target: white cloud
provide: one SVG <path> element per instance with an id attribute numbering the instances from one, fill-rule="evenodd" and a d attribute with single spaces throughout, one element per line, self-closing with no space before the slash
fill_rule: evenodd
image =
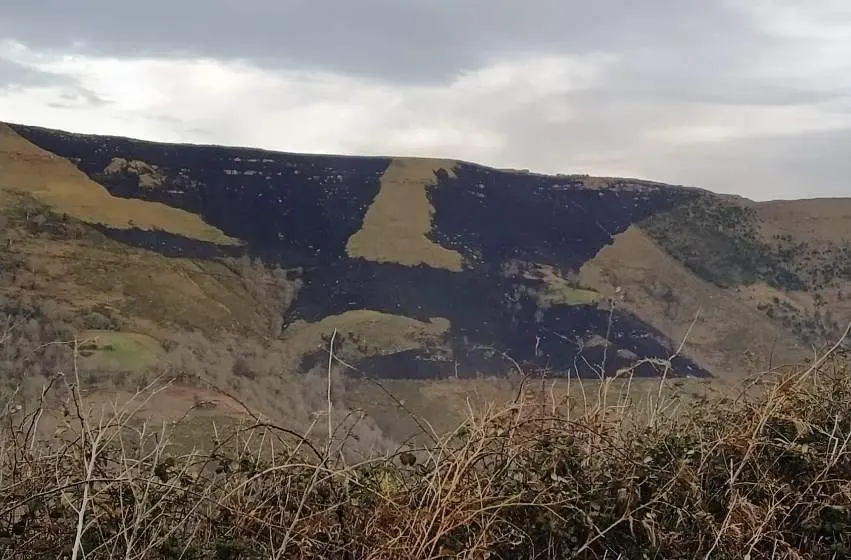
<path id="1" fill-rule="evenodd" d="M 63 56 L 51 58 L 14 44 L 5 48 L 5 56 L 42 71 L 70 77 L 108 102 L 108 106 L 83 113 L 64 107 L 53 107 L 62 95 L 61 89 L 45 87 L 4 93 L 1 106 L 15 109 L 0 118 L 97 133 L 117 134 L 173 141 L 253 145 L 293 151 L 425 155 L 440 155 L 489 160 L 510 142 L 510 132 L 499 127 L 508 115 L 593 86 L 606 60 L 551 57 L 505 62 L 461 75 L 446 87 L 395 85 L 327 73 L 269 72 L 244 64 L 211 60 L 123 59 Z M 553 115 L 569 120 L 569 106 L 552 105 Z"/>
<path id="2" fill-rule="evenodd" d="M 675 144 L 683 144 L 766 138 L 777 138 L 817 132 L 825 132 L 851 128 L 851 113 L 847 113 L 844 106 L 827 102 L 813 104 L 769 106 L 749 105 L 734 106 L 730 105 L 715 106 L 704 104 L 687 104 L 669 111 L 667 118 L 668 124 L 649 132 L 645 138 Z M 687 111 L 688 115 L 676 114 Z"/>

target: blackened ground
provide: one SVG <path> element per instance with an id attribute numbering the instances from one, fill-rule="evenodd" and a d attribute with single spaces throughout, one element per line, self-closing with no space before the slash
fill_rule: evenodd
<path id="1" fill-rule="evenodd" d="M 32 127 L 14 126 L 16 131 L 37 145 L 77 163 L 78 167 L 117 196 L 160 202 L 198 214 L 203 220 L 246 243 L 244 248 L 223 248 L 162 232 L 101 230 L 112 238 L 170 256 L 214 258 L 246 252 L 287 268 L 302 267 L 303 288 L 284 320 L 285 326 L 296 319 L 315 321 L 350 310 L 367 309 L 424 320 L 442 316 L 452 323 L 443 343 L 452 352 L 420 350 L 368 358 L 358 365 L 365 373 L 379 377 L 448 377 L 457 371 L 462 375 L 503 373 L 514 368 L 507 356 L 529 369 L 545 369 L 557 375 L 597 376 L 600 364 L 607 375 L 632 363 L 622 356 L 666 358 L 673 353 L 671 341 L 636 316 L 591 305 L 579 306 L 555 305 L 543 311 L 518 285 L 541 290 L 540 281 L 504 277 L 501 266 L 510 258 L 551 265 L 564 272 L 577 269 L 631 224 L 693 198 L 695 192 L 646 182 L 640 189 L 587 189 L 574 179 L 505 172 L 470 164 L 459 164 L 454 178 L 441 171 L 428 194 L 435 211 L 431 240 L 461 253 L 467 260 L 463 272 L 350 259 L 344 250 L 349 237 L 361 228 L 366 210 L 378 192 L 389 159 L 302 155 L 235 148 L 158 144 L 121 138 L 76 135 Z M 143 188 L 134 174 L 104 174 L 104 170 L 115 157 L 152 164 L 165 179 L 161 185 Z M 675 372 L 703 376 L 709 373 L 684 358 L 674 359 Z M 585 344 L 591 337 L 607 335 L 613 345 L 606 350 Z M 651 366 L 639 368 L 638 375 L 657 375 Z"/>
<path id="2" fill-rule="evenodd" d="M 312 321 L 354 309 L 372 309 L 425 321 L 433 317 L 444 317 L 451 322 L 452 328 L 446 340 L 462 374 L 504 372 L 511 369 L 511 363 L 503 353 L 527 367 L 545 369 L 556 375 L 576 372 L 583 376 L 597 376 L 596 366 L 609 374 L 632 363 L 617 354 L 617 350 L 626 350 L 638 356 L 665 359 L 673 354 L 670 342 L 658 331 L 633 315 L 616 309 L 612 311 L 592 305 L 553 305 L 535 320 L 539 308 L 536 301 L 528 296 L 517 297 L 515 287 L 521 283 L 533 288 L 541 288 L 539 281 L 503 277 L 496 266 L 484 266 L 458 273 L 427 267 L 409 267 L 393 264 L 381 264 L 351 259 L 336 269 L 330 267 L 304 274 L 305 282 L 290 320 L 301 318 Z M 454 374 L 455 365 L 427 352 L 408 351 L 402 354 L 369 358 L 359 366 L 364 372 L 377 377 L 442 377 Z M 678 372 L 707 377 L 709 372 L 678 356 L 672 362 Z M 584 347 L 584 341 L 607 334 L 612 345 L 603 363 L 603 350 Z M 657 375 L 650 365 L 637 369 L 637 375 Z M 417 355 L 416 363 L 406 370 L 404 362 Z"/>
<path id="3" fill-rule="evenodd" d="M 658 212 L 666 211 L 698 195 L 695 191 L 642 183 L 641 190 L 611 188 L 606 190 L 586 188 L 576 179 L 512 173 L 469 164 L 458 164 L 454 177 L 440 172 L 436 185 L 429 189 L 429 197 L 435 210 L 432 240 L 469 258 L 481 259 L 487 262 L 503 262 L 510 259 L 519 259 L 555 265 L 563 269 L 577 269 L 632 224 Z"/>
<path id="4" fill-rule="evenodd" d="M 338 157 L 281 153 L 252 149 L 150 143 L 123 138 L 68 134 L 40 128 L 14 125 L 15 131 L 42 148 L 75 162 L 81 170 L 116 196 L 159 202 L 200 215 L 206 222 L 245 242 L 253 255 L 295 266 L 331 263 L 345 258 L 345 247 L 349 237 L 361 228 L 364 214 L 379 190 L 379 178 L 391 161 L 386 158 Z M 141 187 L 137 175 L 121 173 L 104 174 L 104 170 L 116 156 L 128 160 L 139 160 L 154 166 L 166 179 L 161 186 Z"/>
<path id="5" fill-rule="evenodd" d="M 213 259 L 228 257 L 236 258 L 246 253 L 246 249 L 238 246 L 224 246 L 183 236 L 160 230 L 149 231 L 136 228 L 126 229 L 111 228 L 100 224 L 90 226 L 107 237 L 128 245 L 153 251 L 168 257 L 179 258 Z"/>

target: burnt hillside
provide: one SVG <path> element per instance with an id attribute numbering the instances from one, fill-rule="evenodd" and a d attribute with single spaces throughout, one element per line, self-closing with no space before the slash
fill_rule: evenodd
<path id="1" fill-rule="evenodd" d="M 303 284 L 293 305 L 281 317 L 285 329 L 298 322 L 312 323 L 350 311 L 368 310 L 425 321 L 443 317 L 452 326 L 439 338 L 403 350 L 363 352 L 359 363 L 373 375 L 399 377 L 439 377 L 504 372 L 511 368 L 507 355 L 526 367 L 593 375 L 600 364 L 608 374 L 643 357 L 668 357 L 675 344 L 658 330 L 622 307 L 610 307 L 605 297 L 578 284 L 572 275 L 630 226 L 696 198 L 698 191 L 639 181 L 612 180 L 602 189 L 577 176 L 548 176 L 497 170 L 464 162 L 436 163 L 420 178 L 397 173 L 388 179 L 394 159 L 308 155 L 238 148 L 150 143 L 123 138 L 87 136 L 12 124 L 13 130 L 32 144 L 68 160 L 115 197 L 157 202 L 189 212 L 243 244 L 221 245 L 162 230 L 97 228 L 123 243 L 167 254 L 207 259 L 246 254 L 291 271 Z M 674 364 L 678 374 L 708 375 L 708 371 L 680 356 Z M 373 237 L 364 236 L 357 246 L 351 240 L 369 229 Z M 340 344 L 359 345 L 358 337 L 343 338 Z M 654 375 L 653 366 L 642 366 L 640 375 Z M 367 216 L 383 196 L 383 207 Z M 421 236 L 414 224 L 428 224 Z M 395 244 L 394 252 L 386 252 L 384 244 Z M 307 354 L 305 365 L 320 356 Z"/>

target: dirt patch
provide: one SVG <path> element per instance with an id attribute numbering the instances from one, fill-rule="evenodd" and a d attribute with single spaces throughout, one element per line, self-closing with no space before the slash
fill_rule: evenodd
<path id="1" fill-rule="evenodd" d="M 175 385 L 171 385 L 153 394 L 149 400 L 140 402 L 139 417 L 151 420 L 173 422 L 194 411 L 222 414 L 234 417 L 240 417 L 246 414 L 243 408 L 236 400 L 213 390 Z M 85 396 L 86 403 L 93 407 L 109 407 L 113 404 L 117 404 L 119 409 L 131 400 L 138 403 L 138 396 L 134 400 L 132 393 L 125 391 L 117 391 L 113 389 L 93 391 Z"/>
<path id="2" fill-rule="evenodd" d="M 426 188 L 436 181 L 435 172 L 441 169 L 451 172 L 455 165 L 455 161 L 420 158 L 395 158 L 382 176 L 380 191 L 365 214 L 362 228 L 348 239 L 347 252 L 353 258 L 359 257 L 378 262 L 393 262 L 409 266 L 424 264 L 436 268 L 443 268 L 454 271 L 461 271 L 463 259 L 460 253 L 440 246 L 427 238 L 431 225 L 431 218 L 434 210 L 427 197 Z"/>
<path id="3" fill-rule="evenodd" d="M 0 125 L 0 187 L 7 191 L 26 193 L 59 213 L 63 213 L 86 223 L 99 224 L 119 229 L 159 230 L 200 240 L 226 245 L 239 245 L 240 241 L 228 236 L 217 228 L 206 223 L 197 215 L 159 203 L 114 197 L 102 186 L 92 181 L 69 161 L 38 147 L 23 138 L 6 125 Z"/>

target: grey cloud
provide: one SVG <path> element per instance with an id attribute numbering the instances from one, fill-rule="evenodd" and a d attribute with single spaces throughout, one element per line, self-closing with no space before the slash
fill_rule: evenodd
<path id="1" fill-rule="evenodd" d="M 324 69 L 397 81 L 439 81 L 507 54 L 612 52 L 627 53 L 651 75 L 660 66 L 689 74 L 735 63 L 755 33 L 744 19 L 734 16 L 718 2 L 689 3 L 678 0 L 651 0 L 640 3 L 625 3 L 620 0 L 598 0 L 580 3 L 557 0 L 382 0 L 243 0 L 239 2 L 220 0 L 150 0 L 143 5 L 97 0 L 75 4 L 72 9 L 62 0 L 33 0 L 4 6 L 0 34 L 40 48 L 68 49 L 77 41 L 92 51 L 127 56 L 151 55 L 192 56 L 245 59 L 266 65 Z"/>
<path id="2" fill-rule="evenodd" d="M 150 0 L 143 5 L 93 0 L 69 8 L 64 0 L 34 0 L 9 4 L 0 23 L 0 37 L 12 38 L 37 48 L 72 49 L 114 56 L 192 56 L 248 60 L 264 67 L 324 70 L 400 83 L 445 83 L 466 69 L 475 69 L 491 61 L 526 54 L 563 54 L 612 53 L 620 58 L 611 71 L 611 83 L 600 94 L 633 98 L 642 96 L 726 103 L 791 103 L 836 95 L 834 91 L 819 91 L 815 85 L 768 83 L 752 72 L 755 62 L 786 44 L 759 31 L 754 22 L 719 0 L 696 3 L 679 0 L 649 0 L 641 3 L 606 0 L 579 3 L 560 0 L 322 0 L 240 0 Z"/>
<path id="3" fill-rule="evenodd" d="M 53 108 L 74 109 L 81 109 L 98 108 L 108 105 L 109 101 L 99 96 L 94 92 L 89 89 L 77 84 L 65 86 L 59 94 L 59 101 L 47 104 Z"/>
<path id="4" fill-rule="evenodd" d="M 653 140 L 650 135 L 660 127 L 678 123 L 676 113 L 670 114 L 662 102 L 651 104 L 641 100 L 627 102 L 623 99 L 597 96 L 593 91 L 544 99 L 536 105 L 505 113 L 495 122 L 487 123 L 492 130 L 505 131 L 506 145 L 491 157 L 505 166 L 530 169 L 552 173 L 581 173 L 642 178 L 705 188 L 717 192 L 738 194 L 756 200 L 833 196 L 851 197 L 851 158 L 847 158 L 847 148 L 851 143 L 851 127 L 821 132 L 800 132 L 792 135 L 675 143 Z M 563 122 L 547 121 L 547 113 L 560 104 L 572 108 L 572 118 Z"/>
<path id="5" fill-rule="evenodd" d="M 704 186 L 718 192 L 737 194 L 757 200 L 827 197 L 851 197 L 851 160 L 847 154 L 847 148 L 851 143 L 851 128 L 823 132 L 801 134 L 789 137 L 762 139 L 758 142 L 742 140 L 699 146 L 687 146 L 677 151 L 676 158 L 669 161 L 660 158 L 647 168 L 649 172 L 655 171 L 657 176 L 694 184 L 694 177 L 700 177 Z"/>
<path id="6" fill-rule="evenodd" d="M 10 60 L 0 57 L 0 88 L 8 89 L 14 87 L 35 86 L 54 85 L 58 83 L 69 83 L 68 78 L 32 68 Z"/>
<path id="7" fill-rule="evenodd" d="M 768 83 L 752 72 L 754 63 L 785 44 L 760 32 L 752 20 L 732 10 L 725 1 L 687 2 L 676 0 L 566 2 L 562 0 L 278 0 L 150 0 L 143 5 L 100 0 L 78 3 L 71 10 L 63 0 L 34 0 L 9 4 L 0 23 L 0 37 L 12 38 L 39 49 L 76 50 L 114 56 L 188 56 L 246 60 L 268 68 L 313 69 L 374 78 L 393 83 L 446 83 L 463 71 L 478 68 L 492 61 L 527 54 L 581 55 L 591 53 L 611 53 L 620 59 L 611 69 L 610 82 L 599 94 L 629 98 L 652 97 L 724 103 L 792 103 L 837 95 L 833 90 L 822 91 L 812 84 Z"/>
<path id="8" fill-rule="evenodd" d="M 56 106 L 85 108 L 102 106 L 108 103 L 91 90 L 80 85 L 77 80 L 69 76 L 45 71 L 0 57 L 0 90 L 5 89 L 48 86 L 61 88 L 60 101 Z"/>

